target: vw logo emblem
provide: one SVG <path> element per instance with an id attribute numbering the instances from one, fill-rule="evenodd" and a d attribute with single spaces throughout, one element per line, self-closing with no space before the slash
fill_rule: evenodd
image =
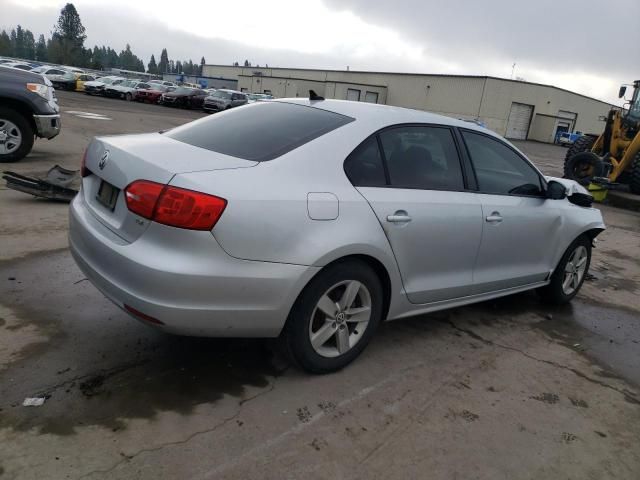
<path id="1" fill-rule="evenodd" d="M 344 312 L 341 312 L 337 314 L 336 319 L 339 322 L 343 322 L 345 320 L 346 316 Z"/>
<path id="2" fill-rule="evenodd" d="M 107 150 L 105 150 L 100 160 L 98 165 L 101 171 L 102 170 L 105 168 L 105 167 L 109 157 L 109 151 Z"/>

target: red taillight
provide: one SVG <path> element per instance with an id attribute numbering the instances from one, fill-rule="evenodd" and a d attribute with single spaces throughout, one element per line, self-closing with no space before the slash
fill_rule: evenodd
<path id="1" fill-rule="evenodd" d="M 130 184 L 125 190 L 126 203 L 129 210 L 148 219 L 167 225 L 182 228 L 196 230 L 211 230 L 222 215 L 227 203 L 225 199 L 215 196 L 176 187 L 163 185 L 145 180 L 139 180 Z"/>
<path id="2" fill-rule="evenodd" d="M 91 175 L 91 171 L 86 167 L 86 160 L 88 148 L 87 150 L 86 148 L 82 158 L 81 165 L 80 173 L 83 178 L 88 176 Z"/>
<path id="3" fill-rule="evenodd" d="M 154 182 L 140 180 L 132 183 L 125 188 L 125 197 L 127 206 L 129 210 L 147 219 L 153 219 L 153 214 L 160 195 L 165 186 Z"/>

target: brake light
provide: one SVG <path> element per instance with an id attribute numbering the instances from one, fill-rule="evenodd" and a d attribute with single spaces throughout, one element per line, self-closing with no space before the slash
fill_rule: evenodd
<path id="1" fill-rule="evenodd" d="M 81 167 L 80 171 L 81 175 L 83 178 L 88 176 L 92 173 L 86 166 L 86 160 L 88 148 L 86 148 L 81 161 Z"/>
<path id="2" fill-rule="evenodd" d="M 138 180 L 130 184 L 125 190 L 126 203 L 129 210 L 145 218 L 170 226 L 194 230 L 211 230 L 220 218 L 227 204 L 225 199 L 215 196 L 144 180 Z"/>
<path id="3" fill-rule="evenodd" d="M 154 182 L 140 180 L 132 183 L 125 188 L 125 197 L 127 206 L 129 210 L 145 218 L 152 220 L 155 208 L 161 193 L 165 186 Z"/>

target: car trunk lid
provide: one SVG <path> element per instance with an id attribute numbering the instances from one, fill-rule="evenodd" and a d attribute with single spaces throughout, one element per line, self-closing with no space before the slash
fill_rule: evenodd
<path id="1" fill-rule="evenodd" d="M 100 222 L 120 237 L 129 242 L 133 242 L 146 230 L 150 221 L 131 212 L 127 208 L 124 191 L 129 184 L 136 180 L 146 180 L 167 185 L 176 174 L 192 172 L 254 167 L 258 163 L 217 153 L 174 140 L 159 133 L 148 134 L 107 137 L 100 137 L 93 140 L 86 151 L 85 166 L 91 173 L 83 178 L 82 193 L 90 209 Z"/>

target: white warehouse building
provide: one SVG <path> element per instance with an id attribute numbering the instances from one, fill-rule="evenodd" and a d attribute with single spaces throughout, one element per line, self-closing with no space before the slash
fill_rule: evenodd
<path id="1" fill-rule="evenodd" d="M 613 105 L 593 98 L 553 86 L 487 76 L 472 76 L 304 69 L 288 68 L 249 67 L 221 65 L 204 65 L 203 76 L 233 79 L 237 79 L 237 88 L 242 91 L 257 93 L 270 93 L 277 98 L 307 96 L 309 89 L 326 98 L 355 100 L 424 110 L 458 118 L 481 120 L 490 129 L 508 138 L 537 140 L 543 142 L 553 142 L 557 132 L 564 131 L 598 134 L 603 128 L 602 120 Z"/>

